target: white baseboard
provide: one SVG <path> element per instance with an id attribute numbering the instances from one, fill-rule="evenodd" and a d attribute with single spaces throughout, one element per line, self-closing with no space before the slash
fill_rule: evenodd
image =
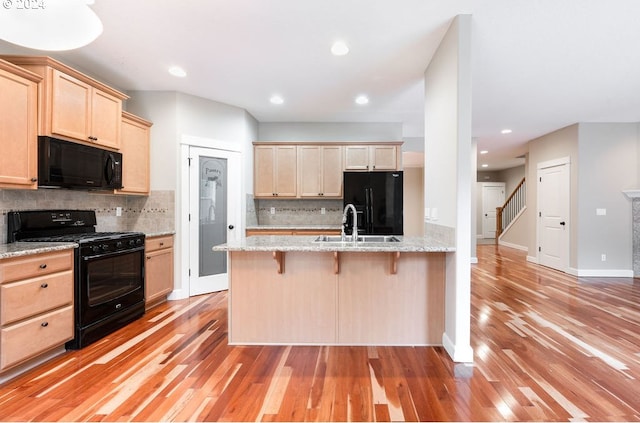
<path id="1" fill-rule="evenodd" d="M 634 276 L 633 270 L 623 269 L 581 269 L 569 268 L 567 273 L 575 276 L 582 277 L 598 277 L 609 278 L 607 277 L 616 278 L 633 278 Z"/>
<path id="2" fill-rule="evenodd" d="M 473 350 L 470 345 L 460 346 L 456 346 L 451 340 L 446 333 L 443 333 L 443 345 L 445 349 L 451 358 L 454 362 L 463 363 L 471 363 L 474 361 Z"/>
<path id="3" fill-rule="evenodd" d="M 528 252 L 528 247 L 515 244 L 500 240 L 498 241 L 499 245 L 505 246 L 511 248 L 517 249 L 523 251 Z"/>
<path id="4" fill-rule="evenodd" d="M 176 300 L 185 299 L 189 296 L 187 291 L 183 289 L 175 289 L 168 295 L 167 299 L 170 300 Z"/>
<path id="5" fill-rule="evenodd" d="M 538 258 L 534 256 L 531 256 L 527 255 L 526 260 L 529 262 L 536 264 L 538 264 Z"/>
<path id="6" fill-rule="evenodd" d="M 471 257 L 470 262 L 472 264 L 477 264 L 478 262 L 478 258 L 476 257 Z"/>

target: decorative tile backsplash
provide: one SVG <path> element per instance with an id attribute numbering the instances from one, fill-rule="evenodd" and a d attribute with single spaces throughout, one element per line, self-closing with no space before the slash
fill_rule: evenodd
<path id="1" fill-rule="evenodd" d="M 40 189 L 38 190 L 0 190 L 0 243 L 7 243 L 7 211 L 13 211 L 47 209 L 62 209 L 95 210 L 97 219 L 97 231 L 139 231 L 147 233 L 175 231 L 175 191 L 152 191 L 149 196 L 132 196 L 57 189 Z M 116 216 L 117 207 L 122 208 L 122 216 Z"/>
<path id="2" fill-rule="evenodd" d="M 342 199 L 332 200 L 319 199 L 315 200 L 280 200 L 260 199 L 254 200 L 252 205 L 258 225 L 289 225 L 308 226 L 317 225 L 324 226 L 331 225 L 340 226 L 342 217 Z M 247 226 L 251 226 L 249 215 L 250 205 L 248 200 L 247 213 Z M 274 214 L 270 213 L 273 207 Z M 324 207 L 324 214 L 321 213 Z"/>

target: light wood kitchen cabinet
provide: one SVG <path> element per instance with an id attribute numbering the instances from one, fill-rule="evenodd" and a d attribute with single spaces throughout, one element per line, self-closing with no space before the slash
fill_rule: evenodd
<path id="1" fill-rule="evenodd" d="M 399 144 L 378 144 L 374 145 L 348 145 L 344 147 L 344 170 L 356 171 L 360 170 L 367 171 L 401 170 L 401 165 L 400 160 L 401 156 L 399 149 Z"/>
<path id="2" fill-rule="evenodd" d="M 73 280 L 73 250 L 64 250 L 11 258 L 0 260 L 0 352 L 0 372 L 13 367 L 62 345 L 74 337 L 74 328 L 73 299 L 74 295 Z"/>
<path id="3" fill-rule="evenodd" d="M 60 138 L 113 149 L 120 149 L 122 103 L 128 96 L 49 57 L 37 56 L 1 56 L 6 60 L 40 75 L 43 79 L 39 89 L 39 117 L 38 134 L 52 136 Z"/>
<path id="4" fill-rule="evenodd" d="M 298 196 L 304 198 L 342 198 L 342 175 L 343 166 L 342 162 L 343 147 L 339 145 L 299 145 L 297 153 L 298 157 Z"/>
<path id="5" fill-rule="evenodd" d="M 259 198 L 295 198 L 297 194 L 297 152 L 296 145 L 254 145 L 254 197 Z"/>
<path id="6" fill-rule="evenodd" d="M 120 150 L 123 155 L 123 173 L 122 177 L 123 187 L 115 193 L 129 194 L 148 195 L 150 190 L 150 131 L 152 123 L 127 112 L 122 112 L 122 119 L 121 146 Z"/>
<path id="7" fill-rule="evenodd" d="M 173 235 L 165 235 L 167 236 L 147 237 L 145 243 L 145 254 L 146 258 L 145 269 L 145 298 L 146 308 L 148 309 L 165 301 L 168 294 L 171 293 L 174 287 L 174 270 Z"/>
<path id="8" fill-rule="evenodd" d="M 42 78 L 13 64 L 0 60 L 0 91 L 2 95 L 0 101 L 0 145 L 2 145 L 2 154 L 0 154 L 0 188 L 37 189 L 37 105 L 38 83 Z"/>

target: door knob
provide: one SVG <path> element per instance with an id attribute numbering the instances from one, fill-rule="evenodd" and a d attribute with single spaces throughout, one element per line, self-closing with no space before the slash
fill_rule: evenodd
<path id="1" fill-rule="evenodd" d="M 563 221 L 562 220 L 559 224 L 562 226 L 565 226 L 566 223 Z"/>
<path id="2" fill-rule="evenodd" d="M 233 228 L 234 230 L 234 224 L 233 226 L 232 224 L 228 226 L 228 229 L 232 230 Z"/>

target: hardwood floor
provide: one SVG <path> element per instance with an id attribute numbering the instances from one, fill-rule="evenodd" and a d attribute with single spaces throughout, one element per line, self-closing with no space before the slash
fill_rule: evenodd
<path id="1" fill-rule="evenodd" d="M 472 342 L 476 359 L 473 365 L 452 363 L 443 348 L 377 347 L 228 347 L 226 292 L 161 305 L 130 326 L 82 350 L 68 352 L 37 369 L 0 386 L 0 420 L 5 421 L 257 421 L 506 421 L 640 421 L 640 279 L 580 279 L 527 263 L 523 252 L 493 245 L 480 245 L 477 249 L 479 264 L 472 266 Z"/>

